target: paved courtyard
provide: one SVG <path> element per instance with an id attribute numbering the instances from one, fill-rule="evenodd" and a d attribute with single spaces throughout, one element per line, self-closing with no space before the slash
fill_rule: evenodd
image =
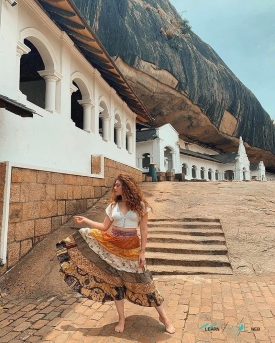
<path id="1" fill-rule="evenodd" d="M 206 183 L 144 183 L 143 188 L 154 209 L 152 216 L 164 218 L 201 216 L 220 218 L 227 239 L 228 253 L 233 269 L 233 276 L 205 275 L 165 276 L 156 277 L 157 286 L 165 298 L 165 308 L 176 328 L 176 332 L 173 336 L 166 333 L 163 326 L 158 320 L 157 312 L 152 308 L 144 308 L 126 302 L 126 328 L 124 333 L 115 333 L 114 329 L 117 319 L 115 307 L 112 303 L 101 304 L 85 299 L 70 291 L 59 276 L 57 263 L 54 254 L 54 243 L 71 232 L 72 221 L 66 224 L 40 243 L 14 268 L 0 280 L 0 342 L 58 342 L 62 343 L 107 342 L 141 342 L 145 343 L 162 342 L 209 343 L 222 342 L 275 343 L 275 319 L 274 224 L 273 197 L 275 186 L 271 183 L 252 182 L 248 183 Z M 106 205 L 107 198 L 86 214 L 99 221 L 100 214 Z"/>
<path id="2" fill-rule="evenodd" d="M 172 335 L 167 334 L 158 320 L 157 312 L 152 308 L 144 308 L 126 302 L 126 328 L 124 332 L 119 334 L 114 332 L 114 327 L 117 319 L 115 307 L 110 303 L 102 304 L 91 301 L 71 293 L 48 298 L 35 299 L 13 298 L 4 295 L 1 299 L 0 322 L 0 342 L 54 342 L 58 343 L 115 342 L 140 342 L 144 343 L 163 342 L 179 343 L 246 342 L 250 343 L 259 342 L 275 342 L 275 277 L 191 276 L 179 277 L 159 278 L 157 282 L 158 286 L 165 298 L 166 309 L 176 328 L 176 333 Z"/>

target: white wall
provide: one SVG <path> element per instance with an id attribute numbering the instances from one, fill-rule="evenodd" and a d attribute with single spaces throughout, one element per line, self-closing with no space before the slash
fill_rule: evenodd
<path id="1" fill-rule="evenodd" d="M 275 174 L 270 173 L 266 172 L 265 175 L 265 180 L 268 181 L 275 181 Z"/>
<path id="2" fill-rule="evenodd" d="M 108 158 L 115 160 L 135 168 L 136 160 L 135 137 L 135 124 L 136 116 L 109 85 L 103 80 L 97 70 L 92 67 L 77 50 L 68 36 L 59 30 L 33 0 L 21 0 L 16 7 L 11 7 L 6 1 L 2 1 L 0 24 L 0 94 L 15 100 L 36 111 L 40 115 L 34 114 L 34 118 L 22 118 L 3 109 L 0 112 L 0 161 L 10 161 L 48 168 L 55 168 L 66 171 L 86 173 L 90 173 L 91 155 L 96 154 L 102 154 Z M 28 39 L 38 48 L 45 65 L 45 70 L 52 68 L 58 77 L 56 85 L 54 110 L 48 111 L 35 105 L 27 100 L 26 96 L 19 91 L 20 59 L 20 49 L 27 49 L 24 45 L 24 38 Z M 71 85 L 75 77 L 81 84 L 82 99 L 90 102 L 92 106 L 89 118 L 91 122 L 91 130 L 87 132 L 76 127 L 71 118 L 70 104 L 71 100 Z M 108 133 L 106 141 L 98 134 L 99 106 L 102 100 L 108 109 Z M 120 149 L 114 142 L 114 122 L 115 112 L 120 116 L 122 127 L 122 145 Z M 132 153 L 126 150 L 126 125 L 131 128 Z"/>
<path id="3" fill-rule="evenodd" d="M 154 140 L 136 143 L 137 162 L 136 166 L 141 168 L 142 162 L 142 155 L 149 153 L 151 159 L 151 163 L 156 163 L 157 171 L 166 172 L 167 167 L 164 163 L 164 150 L 166 149 L 171 152 L 171 159 L 173 159 L 173 168 L 176 173 L 181 173 L 181 169 L 179 153 L 178 134 L 176 130 L 169 124 L 166 124 L 156 129 L 156 134 L 158 138 L 155 138 Z M 149 170 L 143 169 L 144 173 Z"/>

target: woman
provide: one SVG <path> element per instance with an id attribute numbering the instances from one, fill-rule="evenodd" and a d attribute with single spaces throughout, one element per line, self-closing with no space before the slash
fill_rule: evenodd
<path id="1" fill-rule="evenodd" d="M 96 222 L 81 216 L 74 216 L 75 223 L 85 225 L 89 228 L 83 228 L 66 239 L 57 244 L 57 254 L 61 268 L 60 272 L 66 282 L 72 289 L 93 300 L 104 302 L 114 300 L 119 318 L 118 324 L 115 328 L 115 332 L 123 332 L 125 323 L 124 302 L 125 298 L 138 305 L 155 307 L 159 314 L 159 319 L 165 326 L 166 331 L 172 335 L 175 331 L 166 314 L 162 304 L 163 298 L 155 286 L 151 274 L 145 267 L 145 254 L 147 238 L 147 230 L 148 214 L 151 210 L 143 196 L 140 188 L 132 177 L 120 174 L 115 181 L 112 190 L 112 200 L 106 209 L 106 215 L 103 223 Z M 140 241 L 137 235 L 138 226 L 140 230 Z"/>

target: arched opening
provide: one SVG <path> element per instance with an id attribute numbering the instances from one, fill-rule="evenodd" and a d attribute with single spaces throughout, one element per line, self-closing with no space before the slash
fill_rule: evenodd
<path id="1" fill-rule="evenodd" d="M 185 164 L 182 164 L 182 172 L 186 177 L 187 173 L 187 167 L 188 169 L 187 164 L 183 163 Z"/>
<path id="2" fill-rule="evenodd" d="M 212 169 L 210 169 L 212 168 L 208 169 L 208 179 L 211 180 L 212 180 Z"/>
<path id="3" fill-rule="evenodd" d="M 197 168 L 194 164 L 192 167 L 192 178 L 195 179 L 197 178 Z"/>
<path id="4" fill-rule="evenodd" d="M 224 176 L 225 180 L 229 180 L 230 181 L 234 179 L 234 172 L 231 170 L 227 170 L 224 172 Z"/>
<path id="5" fill-rule="evenodd" d="M 219 172 L 217 169 L 215 172 L 215 180 L 218 181 L 219 179 Z"/>
<path id="6" fill-rule="evenodd" d="M 24 43 L 30 50 L 30 52 L 21 56 L 20 63 L 20 77 L 19 88 L 22 93 L 26 95 L 27 100 L 40 107 L 45 109 L 45 101 L 46 85 L 45 81 L 38 72 L 45 69 L 45 65 L 39 52 L 33 43 L 31 43 L 28 39 L 24 39 Z"/>
<path id="7" fill-rule="evenodd" d="M 79 100 L 83 99 L 82 98 L 82 95 L 80 90 L 76 82 L 73 81 L 73 85 L 75 86 L 77 90 L 72 93 L 71 98 L 71 118 L 72 120 L 78 128 L 83 129 L 83 107 L 79 104 Z"/>
<path id="8" fill-rule="evenodd" d="M 143 157 L 142 162 L 142 168 L 145 169 L 149 169 L 150 161 L 150 155 L 149 153 L 145 153 L 141 156 Z"/>

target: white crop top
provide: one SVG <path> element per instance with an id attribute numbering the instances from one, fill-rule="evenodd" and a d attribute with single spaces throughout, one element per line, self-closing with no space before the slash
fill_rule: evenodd
<path id="1" fill-rule="evenodd" d="M 105 211 L 108 216 L 113 223 L 114 226 L 122 228 L 131 228 L 136 229 L 138 228 L 140 219 L 137 213 L 131 210 L 129 210 L 124 216 L 120 211 L 118 203 L 114 204 L 109 204 Z M 147 207 L 146 210 L 147 213 L 151 211 L 151 208 Z"/>

